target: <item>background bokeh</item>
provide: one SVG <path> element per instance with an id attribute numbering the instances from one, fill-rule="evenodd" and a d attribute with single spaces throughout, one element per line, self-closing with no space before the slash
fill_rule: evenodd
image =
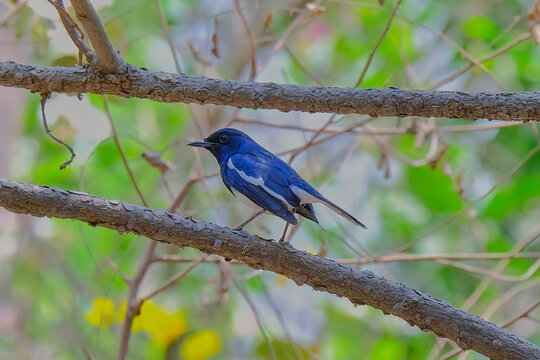
<path id="1" fill-rule="evenodd" d="M 304 220 L 290 238 L 295 247 L 358 266 L 445 300 L 540 344 L 540 271 L 540 174 L 539 135 L 536 123 L 413 118 L 404 119 L 239 109 L 227 107 L 159 103 L 147 100 L 84 95 L 81 101 L 75 95 L 53 94 L 46 106 L 47 120 L 54 134 L 73 147 L 78 157 L 65 171 L 58 168 L 70 155 L 44 133 L 38 95 L 14 88 L 0 88 L 0 177 L 84 192 L 141 204 L 111 132 L 112 123 L 137 184 L 151 208 L 167 208 L 183 189 L 188 192 L 177 212 L 226 226 L 235 226 L 250 215 L 252 211 L 233 198 L 216 175 L 219 167 L 209 153 L 185 145 L 227 125 L 240 129 L 291 164 L 320 191 L 366 224 L 370 230 L 359 229 L 320 205 L 315 207 L 321 226 Z M 252 35 L 247 35 L 234 1 L 152 0 L 94 0 L 111 39 L 127 62 L 152 70 L 249 81 L 253 44 L 257 45 L 255 81 L 343 87 L 380 87 L 472 91 L 540 91 L 540 51 L 530 33 L 528 15 L 533 1 L 493 0 L 422 0 L 395 2 L 329 0 L 315 3 L 291 0 L 239 1 Z M 369 307 L 353 307 L 348 301 L 298 285 L 272 273 L 255 271 L 241 265 L 209 261 L 196 265 L 184 278 L 146 302 L 134 324 L 128 359 L 273 359 L 353 359 L 482 359 L 475 353 L 459 354 L 454 345 Z M 131 278 L 138 270 L 149 240 L 71 221 L 15 215 L 0 209 L 0 357 L 16 359 L 81 359 L 112 359 L 118 350 L 128 288 L 116 268 Z M 51 66 L 75 66 L 78 56 L 53 7 L 45 0 L 0 0 L 0 59 Z M 200 256 L 194 249 L 179 249 L 159 244 L 157 252 L 179 261 L 153 263 L 140 288 L 141 295 L 149 293 L 189 266 L 185 263 Z M 245 228 L 267 238 L 279 238 L 285 222 L 265 214 Z M 167 169 L 162 173 L 141 156 L 152 151 Z M 385 31 L 397 3 L 397 14 Z"/>

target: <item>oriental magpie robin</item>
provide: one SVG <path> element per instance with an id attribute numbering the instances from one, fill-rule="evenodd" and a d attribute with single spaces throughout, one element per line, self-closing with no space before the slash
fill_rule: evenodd
<path id="1" fill-rule="evenodd" d="M 222 180 L 229 191 L 234 195 L 242 200 L 248 200 L 248 205 L 255 205 L 259 212 L 235 229 L 241 229 L 245 224 L 264 212 L 269 212 L 281 218 L 290 224 L 297 225 L 295 213 L 318 223 L 312 204 L 316 202 L 321 202 L 335 212 L 356 225 L 366 229 L 365 225 L 334 203 L 327 199 L 304 180 L 300 176 L 292 167 L 262 147 L 244 133 L 235 129 L 225 128 L 215 132 L 205 139 L 189 143 L 190 146 L 207 148 L 216 158 L 220 167 Z"/>

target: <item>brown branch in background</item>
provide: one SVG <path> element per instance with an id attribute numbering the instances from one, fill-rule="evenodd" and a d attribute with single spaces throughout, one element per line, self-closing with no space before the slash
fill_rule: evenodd
<path id="1" fill-rule="evenodd" d="M 124 360 L 127 355 L 133 320 L 140 312 L 140 307 L 137 300 L 138 290 L 147 271 L 152 262 L 157 244 L 155 241 L 150 241 L 147 248 L 145 255 L 140 265 L 134 278 L 130 282 L 127 304 L 127 308 L 126 313 L 122 327 L 121 337 L 117 360 Z"/>
<path id="2" fill-rule="evenodd" d="M 194 45 L 191 39 L 188 39 L 187 42 L 188 47 L 193 55 L 193 56 L 197 62 L 198 62 L 204 66 L 211 66 L 211 62 L 207 60 L 202 56 L 198 50 Z"/>
<path id="3" fill-rule="evenodd" d="M 540 252 L 526 252 L 524 253 L 456 253 L 446 254 L 442 253 L 438 254 L 418 254 L 400 253 L 377 256 L 378 257 L 364 258 L 338 259 L 337 262 L 344 264 L 349 264 L 360 265 L 393 262 L 409 262 L 423 261 L 452 260 L 489 260 L 512 259 L 540 259 Z"/>
<path id="4" fill-rule="evenodd" d="M 325 8 L 319 5 L 325 0 L 318 0 L 310 3 L 310 8 L 308 8 L 308 5 L 297 15 L 288 27 L 282 34 L 276 42 L 264 60 L 260 61 L 256 71 L 258 74 L 266 66 L 275 53 L 279 51 L 286 43 L 287 39 L 289 38 L 293 31 L 302 26 L 307 24 L 325 11 Z"/>
<path id="5" fill-rule="evenodd" d="M 362 82 L 372 61 L 375 54 L 380 45 L 388 32 L 393 21 L 397 13 L 399 7 L 402 1 L 403 0 L 398 0 L 383 32 L 379 38 L 376 44 L 370 53 L 366 62 L 363 68 L 359 78 L 353 87 L 357 88 Z"/>
<path id="6" fill-rule="evenodd" d="M 502 323 L 501 324 L 500 326 L 504 328 L 508 328 L 516 322 L 523 318 L 527 318 L 530 313 L 540 306 L 540 301 L 538 301 L 527 309 L 525 310 L 521 313 Z"/>
<path id="7" fill-rule="evenodd" d="M 95 59 L 95 54 L 85 42 L 84 40 L 85 36 L 83 31 L 78 24 L 74 21 L 70 15 L 66 10 L 64 6 L 63 0 L 48 0 L 48 2 L 54 6 L 58 12 L 58 13 L 66 31 L 74 43 L 77 47 L 79 51 L 78 58 L 79 62 L 79 66 L 82 66 L 82 55 L 84 54 L 89 64 L 92 64 Z"/>
<path id="8" fill-rule="evenodd" d="M 239 0 L 234 0 L 236 10 L 240 18 L 245 31 L 247 36 L 248 41 L 250 48 L 251 56 L 250 60 L 251 64 L 250 72 L 249 81 L 253 81 L 257 73 L 258 73 L 256 63 L 256 52 L 257 50 L 255 41 L 252 34 L 247 20 L 240 5 Z"/>
<path id="9" fill-rule="evenodd" d="M 132 324 L 134 317 L 140 313 L 141 302 L 137 301 L 138 290 L 143 279 L 151 263 L 155 253 L 156 246 L 156 242 L 150 240 L 142 262 L 135 276 L 132 280 L 126 276 L 118 269 L 113 266 L 116 271 L 129 286 L 129 290 L 127 300 L 127 309 L 123 324 L 119 349 L 117 357 L 120 360 L 124 360 L 127 355 Z M 143 205 L 148 206 L 144 196 L 128 163 L 127 158 L 121 146 L 117 132 L 110 111 L 107 98 L 102 96 L 104 107 L 111 129 L 116 146 L 119 152 L 124 166 L 128 174 L 132 184 L 136 191 Z"/>
<path id="10" fill-rule="evenodd" d="M 96 64 L 99 70 L 107 74 L 114 73 L 124 73 L 127 68 L 125 63 L 112 44 L 102 23 L 94 8 L 89 0 L 71 0 L 71 3 L 79 20 L 82 24 L 91 42 L 96 54 Z"/>
<path id="11" fill-rule="evenodd" d="M 134 319 L 140 312 L 143 301 L 171 286 L 177 281 L 184 277 L 193 268 L 201 262 L 210 260 L 210 256 L 202 256 L 197 259 L 192 259 L 189 267 L 183 272 L 174 276 L 162 287 L 156 290 L 142 299 L 138 299 L 138 290 L 149 268 L 153 263 L 163 261 L 164 256 L 155 255 L 157 242 L 152 241 L 149 245 L 134 278 L 128 282 L 130 288 L 127 302 L 128 306 L 122 329 L 120 345 L 117 357 L 118 360 L 124 360 L 127 356 L 131 334 L 131 327 Z M 185 185 L 167 211 L 174 213 L 183 201 L 187 195 L 192 186 L 197 183 L 200 179 L 193 178 Z M 129 168 L 126 161 L 125 165 L 129 172 Z"/>
<path id="12" fill-rule="evenodd" d="M 482 119 L 513 121 L 540 121 L 540 94 L 532 92 L 514 92 L 502 93 L 408 90 L 392 87 L 384 89 L 372 88 L 330 88 L 214 79 L 203 77 L 150 71 L 129 66 L 127 73 L 105 75 L 92 69 L 67 67 L 47 67 L 0 61 L 0 85 L 23 88 L 36 92 L 46 92 L 111 94 L 123 97 L 138 97 L 169 103 L 175 102 L 225 105 L 237 107 L 273 109 L 284 111 L 324 112 L 340 114 L 366 114 L 372 117 L 403 116 L 458 118 L 471 120 Z"/>
<path id="13" fill-rule="evenodd" d="M 479 59 L 475 62 L 480 64 L 493 58 L 494 58 L 507 51 L 519 44 L 531 38 L 530 32 L 529 34 L 528 32 L 523 34 L 506 45 Z M 429 87 L 429 89 L 436 89 L 452 81 L 458 77 L 472 68 L 476 64 L 473 62 L 468 63 L 470 64 L 465 65 L 459 69 L 454 73 L 443 79 L 439 81 L 435 84 Z"/>
<path id="14" fill-rule="evenodd" d="M 207 255 L 202 255 L 197 258 L 191 261 L 185 269 L 181 272 L 174 275 L 161 286 L 148 294 L 144 296 L 140 299 L 138 304 L 139 310 L 143 303 L 161 292 L 164 291 L 172 286 L 187 275 L 187 274 L 207 257 Z M 160 261 L 160 258 L 158 257 L 153 257 L 152 262 Z"/>
<path id="15" fill-rule="evenodd" d="M 447 219 L 440 223 L 430 230 L 414 240 L 394 250 L 393 252 L 398 253 L 406 251 L 414 246 L 421 241 L 425 239 L 429 236 L 445 227 L 464 214 L 475 205 L 477 204 L 494 192 L 495 190 L 514 176 L 530 159 L 540 151 L 540 144 L 539 144 L 531 150 L 516 166 L 493 186 L 486 193 L 465 205 L 461 210 L 455 213 Z"/>
<path id="16" fill-rule="evenodd" d="M 41 93 L 41 106 L 42 120 L 45 130 L 49 137 L 50 137 L 56 142 L 60 144 L 69 150 L 71 154 L 71 158 L 67 161 L 60 165 L 60 169 L 62 170 L 72 163 L 76 155 L 75 154 L 71 146 L 67 144 L 60 139 L 53 135 L 48 126 L 45 113 L 45 106 L 46 102 L 50 96 L 50 93 Z"/>
<path id="17" fill-rule="evenodd" d="M 506 253 L 508 256 L 502 259 L 493 267 L 492 272 L 497 273 L 501 273 L 510 263 L 511 258 L 520 255 L 522 250 L 537 239 L 540 235 L 540 227 L 534 231 L 523 239 L 516 243 L 510 251 Z M 493 278 L 484 277 L 484 278 L 474 291 L 464 303 L 461 308 L 466 311 L 470 309 L 478 300 L 483 293 L 487 290 L 489 285 L 493 282 Z M 457 347 L 454 351 L 444 355 L 441 359 L 448 359 L 461 352 L 463 350 Z M 448 340 L 445 339 L 440 339 L 438 343 L 441 349 Z M 525 162 L 521 162 L 520 166 L 524 165 Z M 439 352 L 435 348 L 432 350 Z"/>
<path id="18" fill-rule="evenodd" d="M 324 86 L 324 85 L 321 79 L 313 73 L 306 68 L 302 63 L 298 57 L 285 45 L 283 48 L 293 62 L 302 69 L 306 75 L 310 78 L 319 86 Z"/>
<path id="19" fill-rule="evenodd" d="M 217 18 L 214 18 L 214 31 L 211 38 L 212 45 L 211 52 L 216 58 L 220 58 L 220 56 L 218 44 L 218 25 L 219 23 Z"/>
<path id="20" fill-rule="evenodd" d="M 425 136 L 436 130 L 438 133 L 466 133 L 478 131 L 490 130 L 521 125 L 525 124 L 522 122 L 518 122 L 507 121 L 503 122 L 492 122 L 484 124 L 456 125 L 434 127 L 425 132 Z M 398 135 L 410 133 L 416 133 L 417 129 L 408 127 L 390 127 L 370 128 L 351 129 L 346 132 L 362 135 Z M 298 125 L 269 123 L 262 120 L 253 119 L 242 116 L 237 116 L 234 121 L 234 122 L 282 129 L 304 131 L 305 132 L 317 132 L 320 128 L 309 128 Z M 340 134 L 344 133 L 344 129 L 335 129 L 327 128 L 322 131 L 325 133 Z"/>
<path id="21" fill-rule="evenodd" d="M 105 112 L 111 128 L 112 134 L 113 139 L 118 150 L 125 168 L 136 191 L 141 201 L 144 206 L 149 207 L 142 192 L 137 183 L 134 175 L 130 167 L 129 167 L 127 158 L 121 146 L 116 128 L 111 114 L 106 96 L 102 96 Z"/>
<path id="22" fill-rule="evenodd" d="M 360 271 L 314 255 L 243 232 L 237 232 L 216 225 L 169 213 L 163 210 L 153 210 L 116 200 L 104 199 L 82 193 L 9 181 L 0 179 L 0 206 L 13 212 L 33 215 L 73 219 L 123 232 L 130 232 L 156 240 L 181 247 L 190 246 L 206 253 L 212 253 L 240 261 L 255 269 L 264 269 L 286 276 L 299 285 L 308 285 L 317 290 L 348 298 L 354 304 L 366 304 L 401 318 L 425 331 L 429 331 L 454 341 L 463 349 L 471 349 L 493 359 L 527 359 L 540 358 L 540 348 L 521 337 L 484 320 L 452 306 L 447 302 L 435 299 L 429 295 L 377 276 L 370 271 Z M 151 258 L 144 260 L 151 262 Z"/>
<path id="23" fill-rule="evenodd" d="M 23 8 L 28 2 L 28 0 L 19 0 L 13 7 L 13 8 L 8 11 L 4 16 L 0 18 L 0 26 L 4 25 Z"/>
<path id="24" fill-rule="evenodd" d="M 160 0 L 155 0 L 156 7 L 158 12 L 159 18 L 160 23 L 168 43 L 171 50 L 177 73 L 182 73 L 181 68 L 180 61 L 177 54 L 171 34 L 167 22 Z"/>
<path id="25" fill-rule="evenodd" d="M 229 266 L 226 263 L 222 265 L 223 270 L 227 272 L 233 283 L 237 289 L 244 298 L 252 311 L 254 317 L 257 325 L 267 345 L 270 355 L 273 360 L 278 360 L 273 344 L 270 340 L 268 335 L 265 330 L 257 310 L 255 305 L 250 297 L 234 274 Z"/>

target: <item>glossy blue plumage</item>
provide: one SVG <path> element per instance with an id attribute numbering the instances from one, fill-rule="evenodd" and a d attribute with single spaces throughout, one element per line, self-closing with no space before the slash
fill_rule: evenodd
<path id="1" fill-rule="evenodd" d="M 315 189 L 299 176 L 297 172 L 286 163 L 259 145 L 252 139 L 241 131 L 226 128 L 217 131 L 204 140 L 191 143 L 189 145 L 207 148 L 216 158 L 220 166 L 222 179 L 226 187 L 236 196 L 244 196 L 259 207 L 279 217 L 292 224 L 298 224 L 294 212 L 318 223 L 311 202 L 321 202 L 339 214 L 355 224 L 367 228 L 363 224 L 335 204 L 325 198 Z"/>

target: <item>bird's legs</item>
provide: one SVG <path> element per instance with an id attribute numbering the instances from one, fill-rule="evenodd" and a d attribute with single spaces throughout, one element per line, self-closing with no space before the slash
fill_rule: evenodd
<path id="1" fill-rule="evenodd" d="M 278 241 L 279 242 L 285 241 L 285 237 L 289 226 L 290 225 L 289 222 L 286 222 L 286 224 L 285 228 L 281 237 Z"/>
<path id="2" fill-rule="evenodd" d="M 239 231 L 237 230 L 242 230 L 242 228 L 257 217 L 265 212 L 265 210 L 260 210 L 256 212 L 249 218 L 231 230 Z"/>

